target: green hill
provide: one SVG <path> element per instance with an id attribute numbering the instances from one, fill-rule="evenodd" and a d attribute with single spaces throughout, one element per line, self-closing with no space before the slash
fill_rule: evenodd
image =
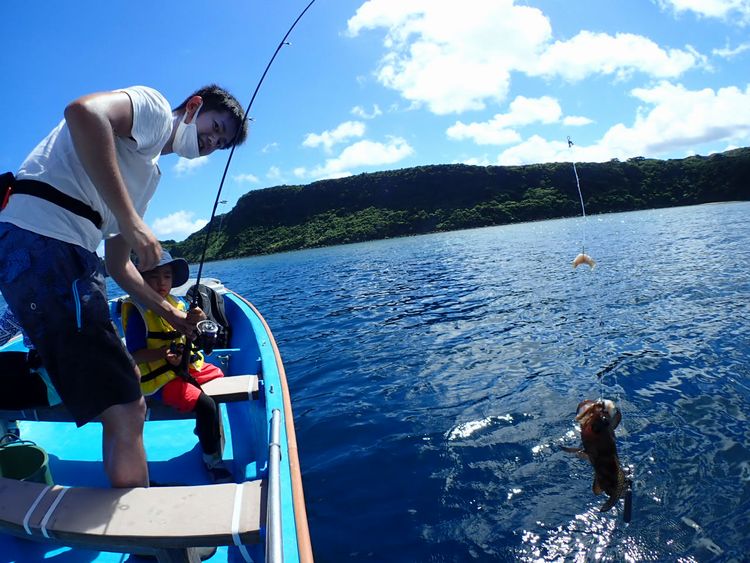
<path id="1" fill-rule="evenodd" d="M 573 216 L 580 214 L 580 204 L 571 162 L 522 166 L 499 166 L 435 165 L 363 174 L 340 179 L 319 181 L 303 186 L 280 186 L 252 191 L 244 195 L 229 213 L 215 218 L 207 255 L 208 260 L 221 259 L 443 231 Z M 672 160 L 658 160 L 639 157 L 622 162 L 616 159 L 606 163 L 576 163 L 587 214 L 625 211 L 725 201 L 750 199 L 750 148 L 742 148 L 706 157 L 698 156 Z M 199 260 L 205 239 L 206 227 L 182 242 L 166 241 L 164 247 L 194 263 Z"/>

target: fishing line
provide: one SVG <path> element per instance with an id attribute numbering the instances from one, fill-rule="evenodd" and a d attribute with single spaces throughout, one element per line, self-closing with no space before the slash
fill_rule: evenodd
<path id="1" fill-rule="evenodd" d="M 216 212 L 220 200 L 223 187 L 231 161 L 235 151 L 236 146 L 235 142 L 246 123 L 252 106 L 260 88 L 265 78 L 277 55 L 284 45 L 289 45 L 287 39 L 297 24 L 307 11 L 314 4 L 315 0 L 311 0 L 294 21 L 278 45 L 268 63 L 253 93 L 242 121 L 236 132 L 228 158 L 221 179 L 206 232 L 204 243 L 195 284 L 196 290 L 194 293 L 192 305 L 197 306 L 199 295 L 197 288 L 200 282 L 204 263 L 210 238 L 213 228 L 213 224 Z"/>
<path id="2" fill-rule="evenodd" d="M 577 170 L 575 160 L 572 163 L 574 173 L 579 197 L 582 211 L 583 222 L 582 235 L 582 248 L 581 253 L 585 255 L 586 235 L 586 220 L 587 222 L 585 207 L 581 189 L 580 186 L 579 175 L 578 177 Z M 569 136 L 567 137 L 568 147 L 572 149 L 573 143 L 574 144 Z"/>
<path id="3" fill-rule="evenodd" d="M 630 523 L 632 516 L 632 502 L 633 480 L 635 469 L 632 464 L 624 465 L 621 459 L 620 462 L 625 473 L 626 483 L 625 491 L 623 495 L 624 506 L 623 507 L 623 519 L 625 523 Z M 581 255 L 585 255 L 587 217 L 575 161 L 573 160 L 572 165 L 576 181 L 576 185 L 580 201 L 582 214 L 582 246 Z M 615 392 L 615 404 L 622 405 L 622 395 L 616 372 L 612 373 Z M 597 378 L 599 390 L 599 401 L 603 400 L 604 396 L 604 386 L 603 377 L 607 372 L 613 370 L 606 370 L 597 374 Z M 624 437 L 620 439 L 622 457 L 628 459 L 628 441 Z M 567 139 L 569 149 L 574 144 L 569 135 Z M 600 315 L 596 315 L 599 319 L 599 326 L 602 326 Z"/>
<path id="4" fill-rule="evenodd" d="M 576 182 L 576 185 L 580 202 L 583 221 L 581 234 L 582 238 L 582 244 L 581 253 L 574 262 L 574 267 L 577 267 L 578 258 L 581 256 L 585 256 L 586 236 L 586 224 L 587 220 L 584 201 L 580 184 L 580 180 L 577 171 L 575 160 L 572 158 L 572 165 Z M 604 390 L 601 376 L 597 377 L 599 385 L 599 395 L 602 399 Z M 568 148 L 572 150 L 574 144 L 569 135 L 567 138 Z M 596 318 L 599 320 L 599 327 L 602 323 L 601 318 L 598 314 Z"/>
<path id="5" fill-rule="evenodd" d="M 633 481 L 635 473 L 635 465 L 631 463 L 626 463 L 622 460 L 629 460 L 630 456 L 628 444 L 630 435 L 626 432 L 625 436 L 621 436 L 620 440 L 619 455 L 621 467 L 625 475 L 626 483 L 623 497 L 623 522 L 630 523 L 632 516 L 632 498 L 634 485 Z M 622 414 L 623 397 L 624 391 L 619 383 L 616 371 L 615 369 L 612 374 L 615 401 Z M 603 397 L 602 388 L 605 373 L 597 374 L 600 386 L 600 401 Z M 621 421 L 619 428 L 624 430 L 625 423 Z"/>

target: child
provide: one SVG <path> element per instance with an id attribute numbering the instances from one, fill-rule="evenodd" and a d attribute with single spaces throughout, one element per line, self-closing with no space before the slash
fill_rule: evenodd
<path id="1" fill-rule="evenodd" d="M 191 352 L 192 344 L 166 321 L 152 311 L 144 308 L 134 301 L 126 300 L 122 308 L 122 322 L 128 350 L 138 364 L 141 374 L 141 389 L 145 396 L 157 394 L 163 403 L 171 406 L 182 412 L 196 412 L 196 430 L 203 453 L 203 460 L 214 482 L 231 482 L 233 477 L 221 458 L 220 413 L 215 401 L 189 380 L 193 379 L 200 384 L 222 376 L 222 371 L 214 365 L 204 362 L 202 354 Z M 170 294 L 172 287 L 183 285 L 189 278 L 188 263 L 182 258 L 173 259 L 169 253 L 163 250 L 161 259 L 157 267 L 142 274 L 144 282 L 175 307 L 185 311 L 185 304 Z M 189 377 L 184 376 L 183 353 L 191 353 L 188 371 Z M 205 314 L 198 308 L 192 312 L 205 319 Z"/>

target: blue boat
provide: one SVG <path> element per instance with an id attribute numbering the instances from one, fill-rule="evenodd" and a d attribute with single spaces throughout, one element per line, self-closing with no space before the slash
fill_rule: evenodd
<path id="1" fill-rule="evenodd" d="M 154 560 L 169 562 L 311 562 L 312 556 L 290 399 L 283 364 L 271 330 L 257 309 L 244 298 L 223 286 L 218 280 L 201 280 L 222 294 L 232 334 L 227 348 L 216 349 L 205 359 L 221 367 L 226 375 L 202 387 L 221 406 L 225 459 L 234 476 L 234 483 L 211 484 L 201 462 L 201 451 L 194 431 L 195 419 L 150 400 L 144 438 L 151 480 L 161 485 L 146 488 L 114 489 L 108 486 L 101 458 L 102 426 L 94 421 L 78 429 L 61 406 L 18 411 L 0 411 L 0 419 L 17 420 L 22 441 L 5 447 L 37 447 L 47 454 L 50 479 L 24 480 L 0 477 L 0 562 L 63 561 L 67 563 L 116 562 Z M 4 345 L 0 351 L 25 351 L 20 335 Z M 112 317 L 118 325 L 122 298 L 110 301 Z"/>

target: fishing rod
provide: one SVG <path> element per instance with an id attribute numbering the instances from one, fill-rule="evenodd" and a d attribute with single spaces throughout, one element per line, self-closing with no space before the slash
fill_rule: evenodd
<path id="1" fill-rule="evenodd" d="M 276 48 L 255 88 L 242 120 L 232 140 L 232 145 L 221 179 L 206 232 L 195 284 L 192 287 L 193 293 L 189 309 L 197 308 L 200 297 L 199 287 L 208 246 L 213 229 L 213 225 L 227 173 L 236 148 L 236 141 L 244 127 L 250 115 L 250 111 L 262 84 L 270 68 L 283 46 L 288 45 L 287 39 L 299 21 L 313 4 L 316 0 L 311 0 L 294 21 Z M 205 319 L 197 324 L 198 336 L 202 341 L 200 346 L 207 354 L 211 353 L 216 342 L 219 329 L 219 325 L 211 319 Z M 180 376 L 200 389 L 200 385 L 189 373 L 188 365 L 191 354 L 190 344 L 183 353 L 179 368 Z"/>
<path id="2" fill-rule="evenodd" d="M 297 24 L 307 11 L 314 4 L 315 0 L 311 0 L 294 21 L 278 45 L 268 63 L 253 93 L 244 115 L 243 119 L 235 134 L 230 151 L 219 186 L 206 233 L 195 285 L 196 290 L 193 295 L 192 306 L 197 306 L 199 294 L 197 290 L 201 277 L 206 255 L 215 216 L 228 170 L 236 147 L 235 141 L 246 124 L 252 106 L 260 88 L 265 78 L 277 55 L 284 45 L 289 45 L 287 39 Z"/>

